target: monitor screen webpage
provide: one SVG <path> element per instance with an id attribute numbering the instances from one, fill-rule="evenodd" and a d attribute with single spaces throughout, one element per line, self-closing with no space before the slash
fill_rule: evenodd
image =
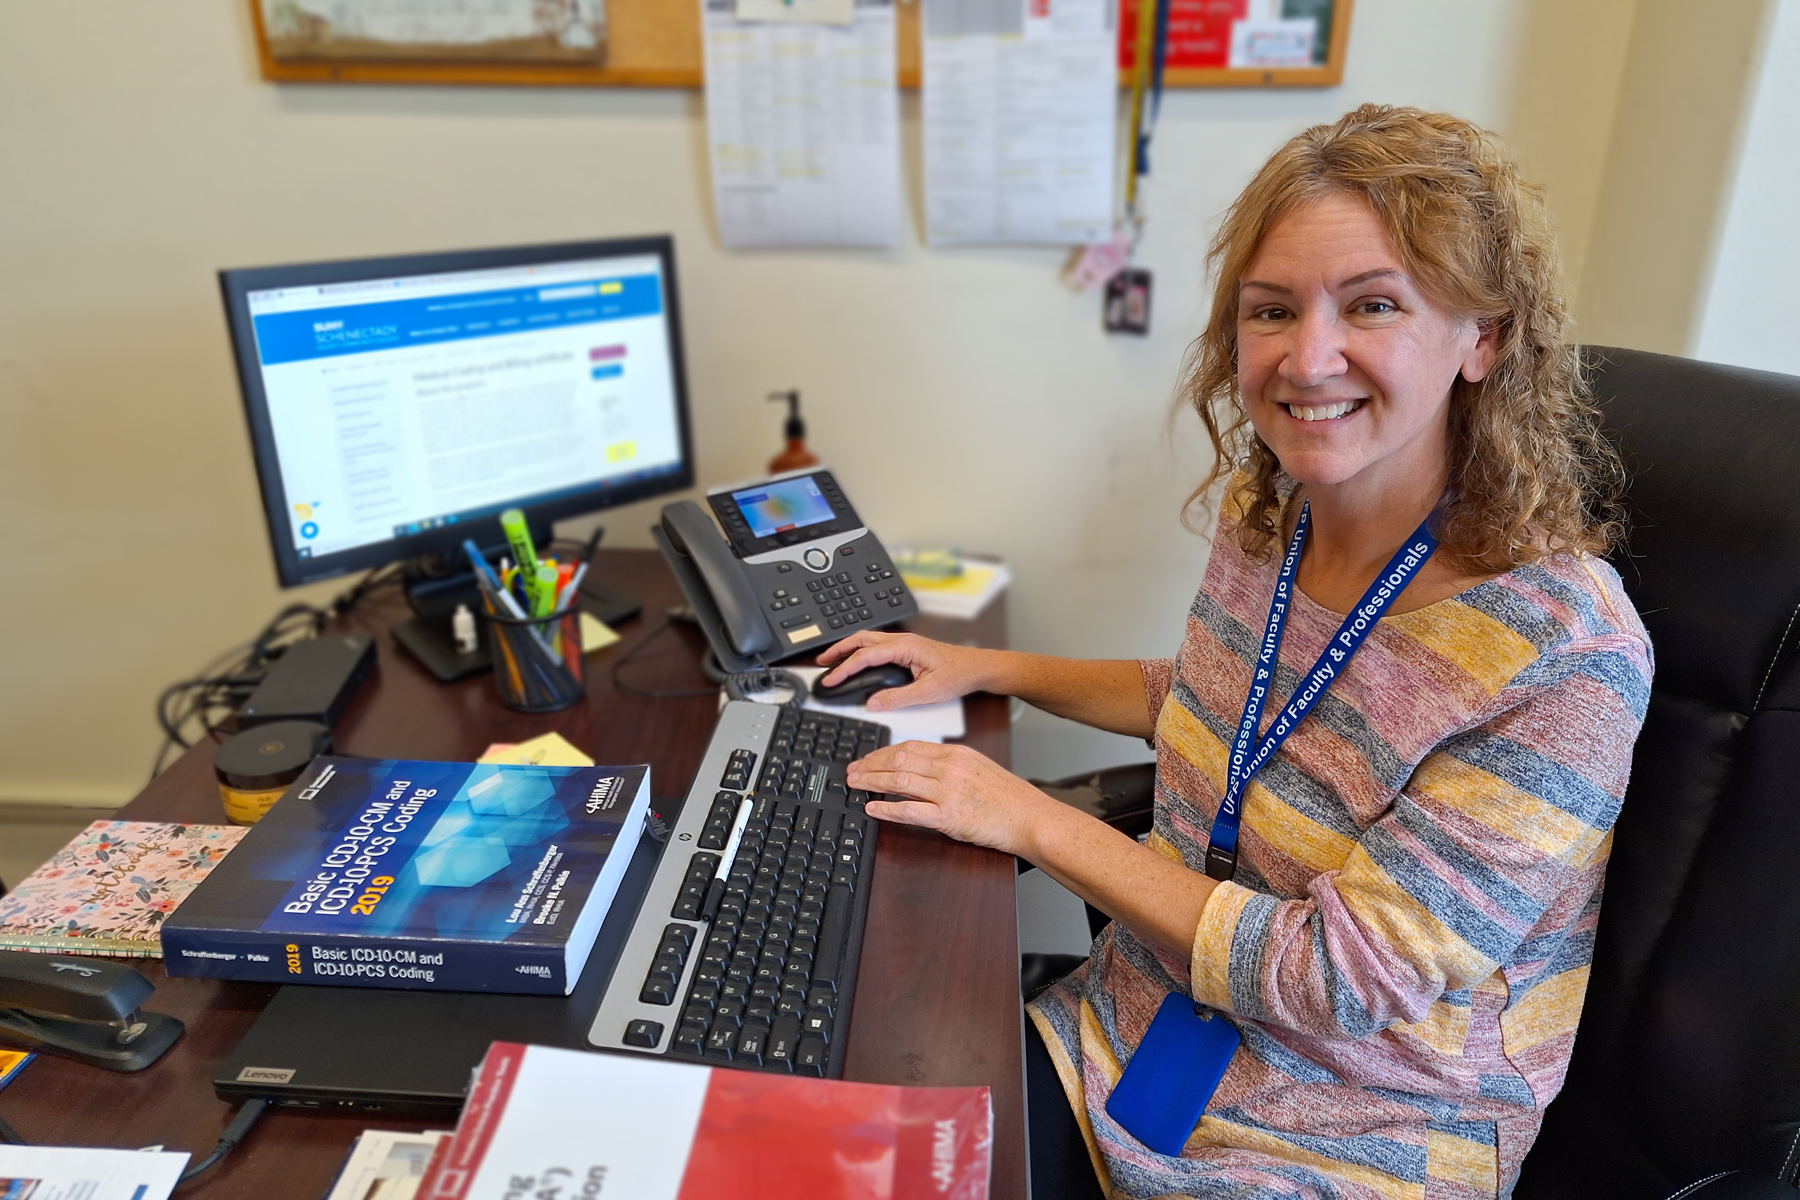
<path id="1" fill-rule="evenodd" d="M 671 292 L 661 255 L 646 253 L 434 274 L 265 288 L 244 293 L 293 553 L 299 559 L 319 559 L 488 518 L 509 507 L 533 508 L 615 487 L 642 495 L 644 485 L 685 470 L 682 418 L 670 331 Z"/>

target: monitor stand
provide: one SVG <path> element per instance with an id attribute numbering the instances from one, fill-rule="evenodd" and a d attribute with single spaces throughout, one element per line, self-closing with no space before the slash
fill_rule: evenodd
<path id="1" fill-rule="evenodd" d="M 415 616 L 393 624 L 391 631 L 393 638 L 441 682 L 449 683 L 491 669 L 491 661 L 484 641 L 471 653 L 462 653 L 455 644 L 449 616 Z"/>
<path id="2" fill-rule="evenodd" d="M 643 608 L 637 600 L 625 594 L 591 581 L 584 580 L 581 587 L 580 600 L 582 608 L 607 625 L 616 626 L 639 616 Z"/>
<path id="3" fill-rule="evenodd" d="M 427 587 L 408 589 L 408 597 L 417 615 L 394 624 L 391 630 L 393 638 L 441 682 L 453 682 L 491 669 L 485 624 L 480 631 L 480 643 L 474 652 L 465 654 L 457 649 L 452 630 L 452 616 L 456 603 L 468 603 L 479 618 L 481 613 L 480 598 L 472 574 L 463 573 L 467 594 L 455 578 L 434 578 Z M 643 606 L 630 596 L 595 582 L 584 581 L 580 595 L 581 608 L 613 628 L 640 615 Z"/>

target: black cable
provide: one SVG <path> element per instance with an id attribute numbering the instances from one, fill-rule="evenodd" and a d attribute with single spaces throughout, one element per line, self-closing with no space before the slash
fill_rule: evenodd
<path id="1" fill-rule="evenodd" d="M 614 687 L 622 693 L 652 699 L 677 699 L 716 695 L 718 690 L 712 687 L 680 689 L 660 692 L 638 688 L 625 682 L 621 675 L 622 668 L 636 658 L 643 650 L 674 625 L 673 620 L 665 620 L 661 625 L 614 661 L 611 670 L 611 677 Z"/>
<path id="2" fill-rule="evenodd" d="M 730 700 L 747 700 L 755 694 L 786 689 L 791 693 L 781 706 L 795 708 L 802 707 L 809 690 L 804 680 L 792 671 L 766 666 L 738 672 L 725 672 L 710 648 L 703 656 L 700 664 L 704 674 L 723 688 Z M 653 699 L 693 698 L 717 694 L 718 688 L 711 687 L 653 691 L 626 683 L 621 676 L 622 668 L 634 660 L 655 640 L 674 626 L 673 619 L 665 622 L 613 662 L 611 671 L 612 683 L 622 693 Z"/>
<path id="3" fill-rule="evenodd" d="M 197 719 L 202 729 L 200 736 L 219 740 L 220 731 L 211 716 L 217 710 L 234 711 L 259 683 L 269 664 L 278 659 L 293 642 L 321 634 L 332 620 L 346 616 L 373 592 L 404 582 L 404 564 L 392 564 L 371 570 L 321 608 L 304 602 L 286 605 L 251 639 L 217 656 L 191 678 L 166 687 L 156 701 L 155 716 L 164 737 L 154 757 L 150 776 L 153 780 L 164 769 L 171 749 L 187 750 L 200 739 L 190 740 L 184 730 Z"/>
<path id="4" fill-rule="evenodd" d="M 247 1136 L 270 1103 L 262 1099 L 251 1099 L 241 1107 L 223 1132 L 214 1150 L 203 1159 L 189 1167 L 179 1178 L 177 1186 L 189 1181 L 218 1163 Z M 4 1120 L 0 1120 L 0 1140 L 17 1145 L 31 1145 Z"/>
<path id="5" fill-rule="evenodd" d="M 404 564 L 393 564 L 368 571 L 355 585 L 341 593 L 329 603 L 326 610 L 332 618 L 342 617 L 353 609 L 372 592 L 400 583 L 404 578 Z"/>
<path id="6" fill-rule="evenodd" d="M 216 736 L 216 730 L 208 715 L 215 709 L 235 709 L 254 687 L 269 663 L 277 659 L 296 638 L 314 636 L 324 629 L 332 613 L 307 604 L 291 604 L 275 615 L 254 638 L 215 657 L 193 678 L 170 685 L 159 695 L 155 708 L 157 722 L 165 737 L 153 761 L 151 779 L 162 772 L 171 747 L 187 749 L 193 744 L 182 730 L 198 718 L 206 736 Z M 383 585 L 377 570 L 344 594 L 352 604 L 370 588 Z M 178 713 L 172 706 L 183 701 Z"/>
<path id="7" fill-rule="evenodd" d="M 270 1102 L 262 1099 L 252 1099 L 245 1102 L 222 1133 L 215 1149 L 201 1161 L 190 1166 L 180 1177 L 176 1186 L 186 1183 L 217 1164 L 250 1132 Z"/>
<path id="8" fill-rule="evenodd" d="M 781 707 L 800 709 L 808 693 L 807 683 L 797 674 L 789 670 L 765 666 L 746 671 L 725 673 L 722 682 L 729 699 L 747 701 L 757 694 L 787 688 L 792 694 L 781 703 Z"/>
<path id="9" fill-rule="evenodd" d="M 151 779 L 162 771 L 171 746 L 186 749 L 193 744 L 182 731 L 189 723 L 198 718 L 205 735 L 217 739 L 218 731 L 210 717 L 214 709 L 234 710 L 253 690 L 262 677 L 262 671 L 249 671 L 240 666 L 233 674 L 187 680 L 170 686 L 160 694 L 156 706 L 156 717 L 164 738 L 153 761 Z M 172 706 L 178 701 L 186 702 L 177 712 Z"/>

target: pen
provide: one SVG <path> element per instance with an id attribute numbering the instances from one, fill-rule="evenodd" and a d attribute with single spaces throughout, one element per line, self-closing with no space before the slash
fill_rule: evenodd
<path id="1" fill-rule="evenodd" d="M 515 690 L 522 691 L 522 679 L 528 679 L 557 696 L 563 690 L 558 681 L 559 676 L 568 677 L 572 672 L 563 657 L 537 629 L 525 627 L 522 631 L 528 640 L 535 643 L 544 661 L 540 662 L 530 658 L 521 659 L 513 653 L 516 646 L 512 632 L 522 628 L 496 622 L 492 627 L 501 644 Z M 526 614 L 516 599 L 505 587 L 472 539 L 464 539 L 463 548 L 474 570 L 478 586 L 490 615 L 497 616 L 503 608 L 515 620 L 526 620 Z M 549 664 L 550 671 L 544 671 L 544 662 Z"/>
<path id="2" fill-rule="evenodd" d="M 562 590 L 556 611 L 562 613 L 567 611 L 574 606 L 578 598 L 580 585 L 587 569 L 587 564 L 583 563 L 572 574 L 567 584 Z"/>
<path id="3" fill-rule="evenodd" d="M 519 667 L 510 645 L 505 637 L 499 633 L 501 627 L 495 624 L 490 626 L 491 644 L 497 646 L 514 694 L 522 695 L 524 690 Z M 478 570 L 477 575 L 478 587 L 482 593 L 484 605 L 490 617 L 498 615 L 489 589 L 485 586 L 486 582 L 485 578 Z"/>
<path id="4" fill-rule="evenodd" d="M 605 533 L 605 527 L 597 525 L 590 535 L 579 560 L 584 564 L 592 560 Z"/>
<path id="5" fill-rule="evenodd" d="M 728 877 L 754 804 L 752 797 L 746 795 L 740 803 L 729 837 L 722 853 L 719 865 L 711 882 L 701 909 L 700 920 L 710 923 L 715 917 L 720 904 Z"/>
<path id="6" fill-rule="evenodd" d="M 474 567 L 478 579 L 483 580 L 502 602 L 509 615 L 521 620 L 525 618 L 526 614 L 513 597 L 505 588 L 472 539 L 465 539 L 463 545 L 464 551 Z"/>
<path id="7" fill-rule="evenodd" d="M 579 590 L 605 532 L 604 526 L 596 526 L 585 546 L 578 565 L 564 590 L 562 606 L 565 610 L 573 606 L 579 594 Z"/>
<path id="8" fill-rule="evenodd" d="M 526 615 L 513 595 L 502 587 L 497 586 L 491 570 L 472 542 L 465 542 L 465 551 L 478 566 L 476 572 L 477 581 L 491 615 L 497 615 L 502 608 L 516 620 L 526 620 Z M 544 657 L 551 665 L 560 668 L 565 666 L 562 657 L 537 628 L 524 631 L 540 648 Z M 505 632 L 519 627 L 496 624 L 495 628 Z"/>

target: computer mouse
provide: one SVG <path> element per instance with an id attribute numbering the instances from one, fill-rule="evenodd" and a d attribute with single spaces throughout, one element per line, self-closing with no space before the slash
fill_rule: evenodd
<path id="1" fill-rule="evenodd" d="M 877 692 L 912 683 L 914 677 L 909 669 L 895 664 L 883 664 L 862 670 L 834 685 L 822 685 L 823 673 L 813 683 L 811 691 L 814 698 L 825 703 L 848 705 L 862 705 Z"/>

